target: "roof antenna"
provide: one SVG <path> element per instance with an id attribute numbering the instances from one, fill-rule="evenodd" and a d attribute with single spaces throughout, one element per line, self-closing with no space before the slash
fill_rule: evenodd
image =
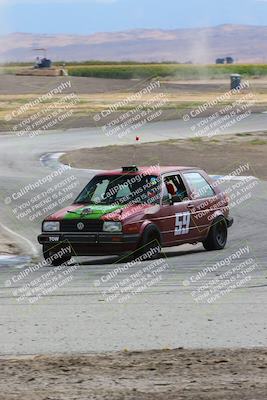
<path id="1" fill-rule="evenodd" d="M 138 144 L 137 144 L 140 140 L 140 136 L 136 136 L 135 138 L 136 144 L 134 145 L 133 160 L 133 164 L 136 165 L 137 165 L 136 160 L 136 153 Z"/>

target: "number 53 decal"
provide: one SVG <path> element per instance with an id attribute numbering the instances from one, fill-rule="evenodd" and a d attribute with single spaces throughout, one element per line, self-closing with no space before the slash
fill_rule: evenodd
<path id="1" fill-rule="evenodd" d="M 175 237 L 177 235 L 187 234 L 189 232 L 190 222 L 190 216 L 191 218 L 190 212 L 183 212 L 181 213 L 177 213 L 175 216 L 175 229 L 174 233 Z"/>

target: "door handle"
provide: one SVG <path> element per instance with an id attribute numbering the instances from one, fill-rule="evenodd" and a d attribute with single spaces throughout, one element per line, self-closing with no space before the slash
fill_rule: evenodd
<path id="1" fill-rule="evenodd" d="M 192 204 L 188 204 L 187 207 L 189 209 L 193 209 L 194 207 L 194 205 Z"/>

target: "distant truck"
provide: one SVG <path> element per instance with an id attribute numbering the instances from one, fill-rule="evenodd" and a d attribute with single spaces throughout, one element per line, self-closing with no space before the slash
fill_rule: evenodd
<path id="1" fill-rule="evenodd" d="M 35 69 L 38 68 L 51 68 L 52 66 L 52 61 L 49 59 L 48 59 L 45 57 L 41 59 L 42 58 L 37 57 L 36 59 L 36 63 L 34 67 Z"/>
<path id="2" fill-rule="evenodd" d="M 234 63 L 234 59 L 231 57 L 228 57 L 224 58 L 217 58 L 215 62 L 217 64 L 232 64 Z"/>
<path id="3" fill-rule="evenodd" d="M 31 76 L 67 76 L 68 72 L 65 69 L 63 65 L 60 69 L 60 67 L 52 67 L 52 62 L 51 60 L 47 58 L 47 49 L 42 48 L 34 49 L 36 51 L 42 51 L 43 53 L 43 57 L 36 56 L 36 60 L 34 66 L 31 68 L 16 71 L 16 75 Z"/>

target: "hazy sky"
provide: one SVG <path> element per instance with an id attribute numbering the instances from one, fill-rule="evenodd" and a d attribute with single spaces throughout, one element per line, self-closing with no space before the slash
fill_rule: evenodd
<path id="1" fill-rule="evenodd" d="M 261 25 L 267 25 L 267 0 L 0 0 L 0 33 L 17 32 L 46 33 L 67 33 L 86 34 L 104 31 L 115 31 L 140 28 L 156 28 L 171 29 L 188 27 L 209 26 L 227 23 Z"/>

